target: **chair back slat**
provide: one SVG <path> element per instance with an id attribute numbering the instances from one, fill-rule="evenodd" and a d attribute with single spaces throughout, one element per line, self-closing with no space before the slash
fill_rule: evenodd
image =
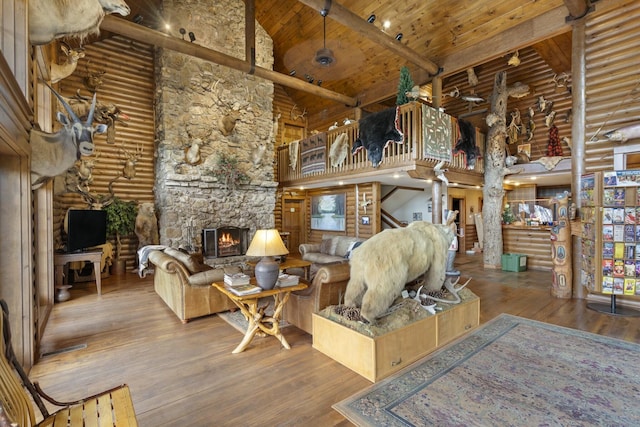
<path id="1" fill-rule="evenodd" d="M 29 397 L 23 386 L 19 376 L 10 360 L 15 360 L 10 340 L 11 336 L 8 318 L 8 308 L 5 300 L 0 300 L 0 304 L 2 307 L 2 314 L 0 317 L 0 327 L 2 331 L 2 339 L 0 339 L 0 402 L 6 414 L 12 422 L 18 423 L 18 425 L 27 427 L 35 425 L 35 417 L 34 410 Z"/>

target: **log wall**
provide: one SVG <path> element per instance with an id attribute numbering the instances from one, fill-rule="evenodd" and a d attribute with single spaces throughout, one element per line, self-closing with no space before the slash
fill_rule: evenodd
<path id="1" fill-rule="evenodd" d="M 527 255 L 527 268 L 533 270 L 538 270 L 551 271 L 552 267 L 550 234 L 549 227 L 529 227 L 525 226 L 521 227 L 509 225 L 503 226 L 503 243 L 504 253 L 515 253 Z"/>
<path id="2" fill-rule="evenodd" d="M 154 56 L 152 47 L 117 36 L 86 45 L 85 58 L 80 60 L 74 74 L 58 83 L 58 91 L 65 96 L 74 96 L 79 89 L 81 94 L 87 96 L 91 95 L 84 82 L 89 72 L 105 71 L 102 77 L 103 83 L 98 90 L 98 100 L 104 103 L 114 103 L 130 118 L 126 126 L 121 123 L 116 123 L 116 133 L 115 144 L 108 144 L 105 135 L 95 135 L 94 140 L 97 155 L 91 156 L 96 159 L 96 165 L 93 171 L 93 182 L 90 187 L 92 193 L 107 195 L 110 181 L 117 178 L 113 186 L 114 192 L 117 197 L 126 201 L 147 202 L 154 202 L 154 108 L 153 104 L 154 82 L 153 73 L 154 67 L 153 60 Z M 78 194 L 65 192 L 54 197 L 54 228 L 57 244 L 62 243 L 60 230 L 66 210 L 72 207 L 85 208 L 86 204 Z M 121 239 L 123 244 L 123 256 L 129 269 L 134 267 L 138 242 L 134 233 Z M 135 153 L 136 149 L 142 150 L 142 154 L 136 165 L 136 176 L 132 179 L 126 179 L 121 175 L 128 154 Z M 110 239 L 115 249 L 115 237 Z M 60 188 L 56 182 L 56 189 Z"/>

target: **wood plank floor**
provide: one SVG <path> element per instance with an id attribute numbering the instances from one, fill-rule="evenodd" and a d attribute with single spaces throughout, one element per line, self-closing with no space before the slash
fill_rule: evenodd
<path id="1" fill-rule="evenodd" d="M 76 285 L 71 291 L 73 299 L 55 305 L 43 337 L 41 353 L 45 354 L 33 368 L 29 376 L 42 385 L 43 389 L 58 400 L 73 400 L 122 383 L 130 385 L 136 411 L 141 426 L 346 426 L 351 424 L 333 409 L 331 405 L 369 386 L 370 382 L 312 348 L 312 337 L 294 327 L 284 328 L 284 334 L 293 348 L 285 351 L 274 337 L 256 338 L 244 353 L 230 354 L 243 337 L 239 332 L 215 315 L 182 324 L 153 290 L 152 275 L 143 280 L 133 273 L 103 280 L 103 295 L 98 299 L 94 283 Z M 481 298 L 481 324 L 503 312 L 640 343 L 640 318 L 610 316 L 587 309 L 585 300 L 561 300 L 550 297 L 551 273 L 534 271 L 516 273 L 482 269 L 482 257 L 459 255 L 455 265 L 467 276 L 473 277 L 469 288 Z"/>

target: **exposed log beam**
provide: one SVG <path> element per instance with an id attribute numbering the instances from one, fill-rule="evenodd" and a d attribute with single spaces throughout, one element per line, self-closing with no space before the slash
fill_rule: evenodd
<path id="1" fill-rule="evenodd" d="M 589 4 L 587 0 L 564 0 L 564 3 L 569 12 L 571 20 L 579 19 L 585 16 L 591 9 Z"/>
<path id="2" fill-rule="evenodd" d="M 357 32 L 366 38 L 382 46 L 423 69 L 427 71 L 432 75 L 438 74 L 440 67 L 431 60 L 423 58 L 414 51 L 396 40 L 340 4 L 329 0 L 297 0 L 300 2 L 316 10 L 320 11 L 325 8 L 329 9 L 328 17 Z"/>
<path id="3" fill-rule="evenodd" d="M 101 30 L 119 34 L 134 40 L 188 55 L 247 73 L 251 73 L 252 69 L 251 63 L 202 46 L 197 44 L 169 36 L 163 33 L 108 14 L 101 24 Z M 253 73 L 256 76 L 282 85 L 341 103 L 354 108 L 358 103 L 356 98 L 346 96 L 306 82 L 302 80 L 267 69 L 255 66 Z"/>

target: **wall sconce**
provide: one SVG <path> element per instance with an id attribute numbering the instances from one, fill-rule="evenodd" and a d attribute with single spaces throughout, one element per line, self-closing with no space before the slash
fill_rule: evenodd
<path id="1" fill-rule="evenodd" d="M 367 19 L 367 22 L 371 24 L 375 22 L 376 18 L 376 15 L 375 14 L 371 14 Z"/>
<path id="2" fill-rule="evenodd" d="M 193 42 L 196 40 L 195 34 L 192 32 L 190 32 L 188 33 L 190 41 Z"/>
<path id="3" fill-rule="evenodd" d="M 184 28 L 180 28 L 179 31 L 179 33 L 181 34 L 183 41 L 184 39 L 184 37 L 186 33 L 186 30 Z"/>
<path id="4" fill-rule="evenodd" d="M 401 41 L 403 37 L 403 33 L 398 33 L 395 37 L 395 38 L 397 41 Z"/>

